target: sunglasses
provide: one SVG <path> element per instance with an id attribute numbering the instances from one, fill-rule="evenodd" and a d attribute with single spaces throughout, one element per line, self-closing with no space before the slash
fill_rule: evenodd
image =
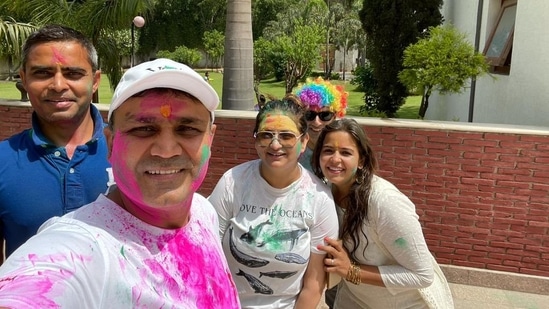
<path id="1" fill-rule="evenodd" d="M 329 111 L 323 111 L 319 112 L 311 111 L 306 111 L 305 116 L 306 120 L 309 121 L 313 121 L 316 119 L 317 115 L 321 121 L 330 121 L 334 117 L 334 113 Z"/>
<path id="2" fill-rule="evenodd" d="M 254 134 L 256 141 L 261 147 L 266 147 L 270 146 L 275 139 L 276 139 L 281 146 L 285 148 L 291 148 L 295 146 L 297 142 L 298 138 L 299 138 L 304 134 L 297 135 L 292 132 L 280 132 L 264 131 L 260 131 Z"/>

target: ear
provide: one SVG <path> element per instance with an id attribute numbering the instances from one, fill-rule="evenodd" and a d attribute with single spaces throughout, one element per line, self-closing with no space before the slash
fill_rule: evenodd
<path id="1" fill-rule="evenodd" d="M 102 71 L 98 70 L 94 73 L 93 80 L 93 88 L 92 88 L 94 93 L 96 92 L 99 86 L 100 81 L 101 77 L 101 72 Z"/>
<path id="2" fill-rule="evenodd" d="M 365 158 L 361 158 L 358 163 L 357 169 L 362 170 L 364 167 L 365 162 Z"/>
<path id="3" fill-rule="evenodd" d="M 110 127 L 108 127 L 108 126 L 104 128 L 104 136 L 105 134 L 108 150 L 107 159 L 110 159 L 112 152 L 113 138 L 114 136 L 113 132 Z"/>
<path id="4" fill-rule="evenodd" d="M 209 134 L 210 135 L 209 140 L 209 145 L 211 148 L 213 141 L 213 139 L 215 135 L 216 130 L 216 126 L 215 124 L 211 124 L 211 126 Z"/>
<path id="5" fill-rule="evenodd" d="M 19 73 L 20 79 L 21 77 L 21 81 L 23 85 L 26 91 L 26 79 L 25 72 L 22 67 L 21 69 L 20 67 Z"/>
<path id="6" fill-rule="evenodd" d="M 300 151 L 300 155 L 304 153 L 307 148 L 307 145 L 310 138 L 308 133 L 306 133 L 301 137 L 301 141 L 303 146 Z"/>

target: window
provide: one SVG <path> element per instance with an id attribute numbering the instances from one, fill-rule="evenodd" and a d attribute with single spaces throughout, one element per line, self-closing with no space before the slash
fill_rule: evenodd
<path id="1" fill-rule="evenodd" d="M 502 6 L 495 26 L 487 41 L 484 53 L 491 67 L 491 71 L 494 73 L 508 74 L 510 70 L 515 21 L 516 18 L 517 4 L 516 0 L 504 1 Z"/>

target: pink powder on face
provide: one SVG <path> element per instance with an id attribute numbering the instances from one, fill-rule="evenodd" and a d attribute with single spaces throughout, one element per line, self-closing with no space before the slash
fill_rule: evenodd
<path id="1" fill-rule="evenodd" d="M 55 64 L 59 65 L 63 65 L 67 62 L 64 56 L 54 47 L 52 47 L 53 58 L 52 60 Z"/>
<path id="2" fill-rule="evenodd" d="M 127 196 L 133 201 L 138 201 L 142 200 L 142 194 L 134 174 L 130 171 L 126 165 L 126 158 L 128 157 L 127 144 L 123 135 L 118 131 L 116 131 L 113 140 L 112 152 L 111 153 L 110 162 L 113 167 L 113 175 L 116 183 L 119 189 L 126 194 L 130 193 L 134 196 Z"/>

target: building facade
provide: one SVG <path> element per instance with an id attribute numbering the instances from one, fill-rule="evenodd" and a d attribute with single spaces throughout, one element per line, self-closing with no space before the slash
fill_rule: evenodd
<path id="1" fill-rule="evenodd" d="M 477 44 L 478 50 L 486 55 L 491 65 L 491 73 L 469 83 L 463 93 L 442 96 L 437 93 L 432 95 L 425 119 L 466 122 L 528 125 L 535 126 L 549 126 L 549 91 L 547 85 L 549 81 L 549 20 L 546 15 L 549 11 L 549 1 L 543 0 L 444 0 L 443 15 L 446 23 L 450 23 L 467 35 L 471 43 Z"/>

